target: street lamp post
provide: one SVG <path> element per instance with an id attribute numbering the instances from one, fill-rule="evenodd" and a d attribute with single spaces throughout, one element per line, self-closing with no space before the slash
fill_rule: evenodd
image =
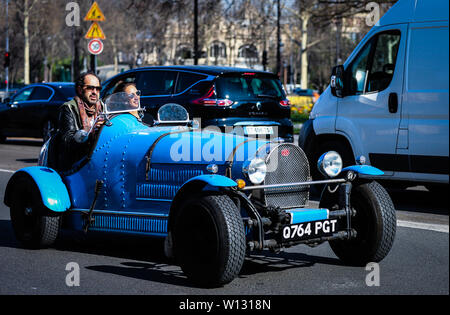
<path id="1" fill-rule="evenodd" d="M 9 7 L 9 0 L 6 0 L 6 50 L 5 54 L 8 54 L 8 58 L 10 58 L 9 51 Z M 6 92 L 6 96 L 8 96 L 9 88 L 9 64 L 7 64 L 5 68 L 5 74 Z"/>
<path id="2" fill-rule="evenodd" d="M 277 0 L 277 64 L 276 68 L 277 70 L 277 74 L 280 75 L 281 73 L 281 30 L 280 25 L 281 13 L 281 9 L 280 0 Z"/>
<path id="3" fill-rule="evenodd" d="M 195 0 L 194 3 L 194 65 L 198 65 L 199 56 L 198 41 L 198 0 Z"/>

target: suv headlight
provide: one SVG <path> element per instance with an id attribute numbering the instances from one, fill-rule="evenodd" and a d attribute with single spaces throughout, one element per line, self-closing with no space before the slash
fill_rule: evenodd
<path id="1" fill-rule="evenodd" d="M 333 151 L 329 151 L 321 156 L 318 161 L 318 168 L 319 170 L 324 176 L 333 178 L 334 177 L 338 176 L 342 170 L 343 164 L 342 158 L 341 157 L 337 152 Z"/>
<path id="2" fill-rule="evenodd" d="M 264 160 L 260 158 L 256 158 L 252 160 L 245 162 L 243 166 L 243 172 L 248 178 L 252 183 L 258 185 L 264 182 L 266 176 L 267 170 L 267 166 Z"/>

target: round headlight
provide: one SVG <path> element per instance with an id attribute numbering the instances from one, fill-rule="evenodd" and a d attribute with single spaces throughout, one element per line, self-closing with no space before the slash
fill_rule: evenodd
<path id="1" fill-rule="evenodd" d="M 333 178 L 334 177 L 338 176 L 342 170 L 343 164 L 342 158 L 341 157 L 338 153 L 334 151 L 331 151 L 324 154 L 319 158 L 318 163 L 318 168 L 321 173 L 325 176 Z"/>
<path id="2" fill-rule="evenodd" d="M 248 161 L 244 164 L 243 169 L 243 173 L 247 175 L 248 179 L 254 184 L 260 184 L 264 182 L 266 176 L 267 170 L 267 166 L 264 160 L 259 158 L 257 158 L 250 161 Z"/>

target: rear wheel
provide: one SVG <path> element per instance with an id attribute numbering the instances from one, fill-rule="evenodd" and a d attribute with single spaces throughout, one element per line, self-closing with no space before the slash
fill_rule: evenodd
<path id="1" fill-rule="evenodd" d="M 17 180 L 14 186 L 12 194 L 10 213 L 13 229 L 18 240 L 24 247 L 34 249 L 45 248 L 51 246 L 55 241 L 58 235 L 61 221 L 61 217 L 45 215 L 45 211 L 43 208 L 39 191 L 34 182 L 30 179 L 24 177 Z"/>
<path id="2" fill-rule="evenodd" d="M 352 228 L 356 230 L 357 234 L 356 238 L 349 240 L 340 240 L 330 241 L 330 245 L 335 254 L 345 263 L 351 265 L 363 266 L 370 262 L 378 262 L 385 258 L 391 249 L 395 238 L 396 230 L 396 216 L 395 209 L 389 195 L 386 191 L 379 183 L 373 181 L 368 183 L 363 184 L 353 187 L 351 194 L 351 206 L 356 212 L 356 216 L 352 218 L 351 222 Z M 336 207 L 336 199 L 332 200 L 325 198 L 321 202 L 320 207 L 325 207 L 331 209 Z M 345 227 L 345 218 L 341 224 Z"/>
<path id="3" fill-rule="evenodd" d="M 243 222 L 238 210 L 229 197 L 220 195 L 207 195 L 187 200 L 180 208 L 174 227 L 174 248 L 175 258 L 188 278 L 197 285 L 209 287 L 217 287 L 230 282 L 239 274 L 245 258 L 246 246 Z"/>

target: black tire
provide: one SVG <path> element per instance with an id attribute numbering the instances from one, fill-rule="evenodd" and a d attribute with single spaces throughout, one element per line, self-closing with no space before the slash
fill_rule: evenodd
<path id="1" fill-rule="evenodd" d="M 396 214 L 394 206 L 390 197 L 385 189 L 378 182 L 372 181 L 356 186 L 354 186 L 351 193 L 351 206 L 356 212 L 356 216 L 352 218 L 351 222 L 352 228 L 356 230 L 357 234 L 356 238 L 349 240 L 337 240 L 329 242 L 332 249 L 337 256 L 346 264 L 358 266 L 363 266 L 370 262 L 379 262 L 384 259 L 391 249 L 393 245 L 396 233 Z M 332 200 L 324 197 L 325 201 L 321 202 L 320 207 L 324 207 L 331 209 L 336 206 L 336 199 Z M 341 226 L 346 227 L 345 219 L 343 219 Z"/>
<path id="2" fill-rule="evenodd" d="M 221 195 L 207 195 L 187 200 L 180 208 L 174 227 L 174 251 L 176 260 L 189 280 L 197 285 L 205 287 L 218 287 L 230 282 L 239 274 L 245 258 L 246 244 L 243 221 L 237 208 L 229 197 Z"/>
<path id="3" fill-rule="evenodd" d="M 18 240 L 25 248 L 34 249 L 46 248 L 54 244 L 58 236 L 61 224 L 61 216 L 50 216 L 46 214 L 46 210 L 43 207 L 39 191 L 34 182 L 30 179 L 26 177 L 22 177 L 16 181 L 12 193 L 10 213 L 13 229 Z"/>

